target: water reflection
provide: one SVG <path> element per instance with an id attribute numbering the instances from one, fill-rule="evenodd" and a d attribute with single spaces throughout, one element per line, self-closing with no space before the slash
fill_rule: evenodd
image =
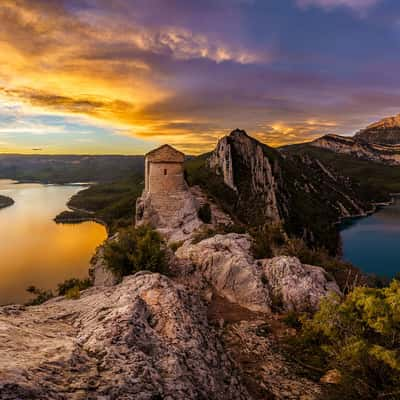
<path id="1" fill-rule="evenodd" d="M 72 195 L 83 188 L 82 186 L 64 186 L 32 184 L 16 184 L 8 180 L 0 180 L 0 193 L 13 198 L 15 202 L 13 206 L 0 210 L 0 304 L 26 301 L 30 296 L 24 291 L 30 284 L 45 289 L 53 289 L 60 282 L 68 278 L 75 277 L 83 278 L 87 276 L 89 261 L 95 249 L 106 237 L 105 227 L 93 222 L 87 222 L 75 225 L 58 225 L 53 222 L 53 218 L 61 211 L 66 208 L 65 204 Z"/>
<path id="2" fill-rule="evenodd" d="M 396 273 L 400 272 L 400 260 L 399 256 L 400 238 L 400 198 L 397 198 L 393 205 L 381 209 L 376 213 L 366 218 L 361 218 L 343 223 L 341 235 L 342 239 L 344 258 L 356 265 L 366 272 L 393 277 Z"/>

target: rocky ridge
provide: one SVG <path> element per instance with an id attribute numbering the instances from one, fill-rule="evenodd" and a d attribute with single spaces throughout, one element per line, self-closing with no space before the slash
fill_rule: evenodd
<path id="1" fill-rule="evenodd" d="M 347 154 L 357 158 L 379 163 L 390 165 L 400 165 L 400 114 L 395 116 L 385 118 L 368 126 L 358 132 L 352 137 L 348 137 L 332 134 L 326 135 L 311 142 L 312 146 L 318 147 L 330 150 L 338 153 Z"/>
<path id="2" fill-rule="evenodd" d="M 354 215 L 366 215 L 371 208 L 370 204 L 366 203 L 359 192 L 359 187 L 350 180 L 340 175 L 319 160 L 302 155 L 276 150 L 261 143 L 240 130 L 235 130 L 228 136 L 221 138 L 215 150 L 206 161 L 206 165 L 213 173 L 222 178 L 226 185 L 231 189 L 232 193 L 229 197 L 222 193 L 212 193 L 213 188 L 208 188 L 208 182 L 212 177 L 200 183 L 205 191 L 209 191 L 213 197 L 218 197 L 221 204 L 242 223 L 250 227 L 255 227 L 273 223 L 282 225 L 288 235 L 302 237 L 311 247 L 326 247 L 333 253 L 337 250 L 339 238 L 334 224 L 342 218 Z"/>
<path id="3" fill-rule="evenodd" d="M 349 155 L 357 158 L 379 163 L 390 165 L 400 165 L 400 145 L 384 145 L 377 143 L 370 143 L 362 139 L 361 133 L 353 138 L 336 135 L 326 135 L 310 143 L 313 146 L 318 147 L 340 153 Z"/>

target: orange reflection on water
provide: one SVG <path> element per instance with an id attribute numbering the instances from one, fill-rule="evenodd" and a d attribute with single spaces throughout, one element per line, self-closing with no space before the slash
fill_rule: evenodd
<path id="1" fill-rule="evenodd" d="M 0 210 L 0 304 L 23 302 L 29 298 L 26 288 L 31 285 L 46 289 L 54 289 L 58 283 L 72 277 L 83 278 L 87 276 L 89 261 L 95 249 L 106 237 L 105 227 L 93 222 L 88 222 L 75 225 L 58 225 L 54 223 L 53 219 L 58 213 L 66 208 L 65 204 L 71 196 L 83 188 L 75 186 L 47 186 L 35 184 L 20 184 L 16 185 L 9 181 L 0 181 L 0 194 L 6 195 L 15 199 L 15 204 L 8 208 Z"/>

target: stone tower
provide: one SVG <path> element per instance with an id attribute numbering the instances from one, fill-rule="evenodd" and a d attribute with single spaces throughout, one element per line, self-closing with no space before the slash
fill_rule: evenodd
<path id="1" fill-rule="evenodd" d="M 184 154 L 167 144 L 148 152 L 145 156 L 145 191 L 151 193 L 171 193 L 185 190 L 185 184 L 183 172 Z"/>
<path id="2" fill-rule="evenodd" d="M 163 233 L 170 239 L 179 240 L 197 228 L 201 223 L 197 216 L 198 205 L 195 199 L 189 190 L 184 178 L 184 163 L 185 155 L 171 146 L 166 144 L 151 151 L 145 155 L 145 188 L 141 197 L 137 200 L 136 207 L 136 225 L 149 224 Z"/>

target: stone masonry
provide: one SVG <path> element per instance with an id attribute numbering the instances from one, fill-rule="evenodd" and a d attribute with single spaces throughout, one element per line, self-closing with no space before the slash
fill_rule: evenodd
<path id="1" fill-rule="evenodd" d="M 184 235 L 189 234 L 201 224 L 197 216 L 197 212 L 198 206 L 193 196 L 190 192 L 184 179 L 184 154 L 169 145 L 164 145 L 147 153 L 145 157 L 145 188 L 141 197 L 137 200 L 136 209 L 136 225 L 149 224 L 163 233 L 170 238 L 174 236 L 174 232 L 178 230 Z"/>

